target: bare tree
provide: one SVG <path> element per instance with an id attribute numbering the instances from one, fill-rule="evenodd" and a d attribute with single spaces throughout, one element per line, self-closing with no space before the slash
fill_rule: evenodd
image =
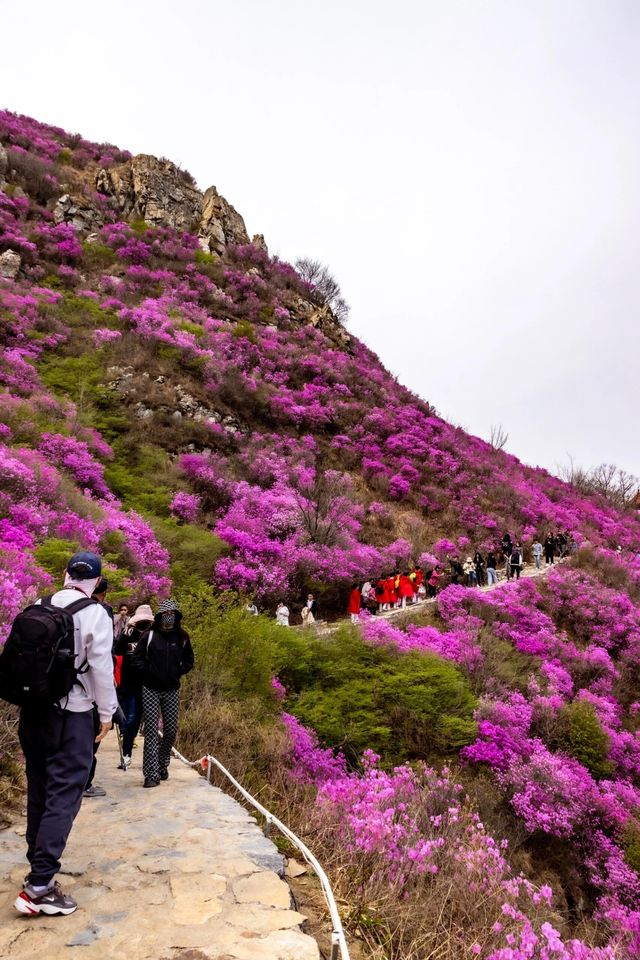
<path id="1" fill-rule="evenodd" d="M 569 454 L 568 463 L 559 467 L 559 475 L 575 489 L 579 492 L 585 494 L 598 494 L 620 509 L 624 509 L 632 504 L 640 494 L 640 479 L 627 471 L 612 464 L 603 463 L 589 470 L 576 465 L 573 457 Z"/>
<path id="2" fill-rule="evenodd" d="M 508 441 L 509 435 L 503 428 L 502 424 L 491 425 L 490 438 L 490 444 L 494 450 L 503 450 Z"/>
<path id="3" fill-rule="evenodd" d="M 315 476 L 312 482 L 299 487 L 295 492 L 298 513 L 310 542 L 326 546 L 334 546 L 339 540 L 345 506 L 345 484 L 344 477 L 336 471 L 328 471 L 316 470 Z"/>
<path id="4" fill-rule="evenodd" d="M 312 286 L 319 303 L 328 305 L 336 318 L 341 324 L 346 324 L 350 308 L 343 296 L 340 286 L 327 267 L 319 261 L 308 258 L 298 258 L 295 264 L 296 268 L 303 279 Z"/>

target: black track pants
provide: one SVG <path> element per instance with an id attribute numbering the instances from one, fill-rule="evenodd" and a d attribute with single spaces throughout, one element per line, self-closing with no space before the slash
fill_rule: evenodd
<path id="1" fill-rule="evenodd" d="M 60 859 L 82 800 L 82 796 L 93 759 L 94 729 L 94 710 L 76 713 L 51 707 L 37 713 L 23 709 L 20 716 L 19 737 L 26 762 L 27 784 L 27 857 L 31 866 L 29 881 L 35 885 L 47 885 L 60 868 Z"/>

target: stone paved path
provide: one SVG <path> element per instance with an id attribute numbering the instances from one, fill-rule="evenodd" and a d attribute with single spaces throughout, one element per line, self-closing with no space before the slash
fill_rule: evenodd
<path id="1" fill-rule="evenodd" d="M 200 960 L 319 960 L 318 944 L 299 929 L 305 918 L 292 908 L 289 886 L 279 877 L 284 861 L 253 819 L 238 803 L 175 760 L 171 763 L 169 780 L 153 790 L 142 790 L 141 749 L 134 751 L 133 767 L 125 773 L 116 769 L 118 758 L 116 736 L 110 733 L 100 749 L 96 780 L 109 792 L 107 797 L 84 800 L 66 849 L 59 881 L 79 902 L 79 909 L 70 917 L 22 917 L 12 907 L 26 872 L 24 819 L 0 833 L 0 958 L 16 960 Z"/>

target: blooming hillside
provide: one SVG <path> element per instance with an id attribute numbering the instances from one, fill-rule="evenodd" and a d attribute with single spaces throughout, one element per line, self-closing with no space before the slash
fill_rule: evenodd
<path id="1" fill-rule="evenodd" d="M 319 787 L 319 811 L 333 810 L 347 849 L 382 855 L 389 884 L 408 885 L 408 872 L 435 877 L 447 843 L 451 856 L 491 902 L 492 935 L 468 949 L 494 958 L 631 956 L 640 946 L 640 826 L 640 629 L 637 513 L 619 512 L 602 499 L 584 497 L 544 470 L 532 468 L 441 420 L 434 408 L 399 385 L 370 350 L 343 329 L 317 292 L 289 265 L 269 255 L 260 237 L 249 244 L 241 217 L 213 189 L 201 195 L 188 174 L 165 161 L 142 158 L 6 112 L 0 117 L 0 640 L 19 607 L 56 580 L 69 553 L 80 545 L 102 551 L 115 599 L 147 600 L 204 581 L 254 597 L 264 608 L 314 589 L 327 612 L 342 610 L 351 583 L 414 562 L 422 555 L 493 546 L 507 530 L 528 544 L 551 529 L 567 530 L 585 549 L 542 582 L 523 581 L 484 595 L 453 586 L 442 592 L 432 621 L 397 628 L 373 619 L 362 627 L 366 643 L 441 664 L 433 690 L 448 689 L 448 712 L 440 740 L 423 748 L 430 717 L 407 699 L 404 739 L 377 715 L 371 727 L 388 759 L 430 760 L 438 750 L 459 754 L 465 775 L 491 784 L 517 841 L 540 874 L 545 863 L 562 886 L 567 930 L 595 916 L 593 941 L 608 948 L 564 947 L 542 911 L 551 894 L 513 877 L 478 816 L 461 807 L 454 780 L 429 770 L 383 773 L 370 756 L 359 780 L 334 756 L 308 778 Z M 325 741 L 347 746 L 346 721 L 355 686 L 345 687 L 341 717 L 282 669 L 293 713 L 314 724 Z M 400 705 L 408 685 L 400 665 L 371 711 Z M 372 652 L 358 690 L 380 692 L 371 681 Z M 337 672 L 329 665 L 325 683 L 335 697 Z M 300 767 L 318 748 L 308 742 L 298 757 Z M 437 797 L 427 812 L 418 805 L 426 790 Z M 493 916 L 502 896 L 508 924 Z M 361 713 L 349 729 L 368 729 Z M 291 721 L 294 742 L 306 735 Z"/>

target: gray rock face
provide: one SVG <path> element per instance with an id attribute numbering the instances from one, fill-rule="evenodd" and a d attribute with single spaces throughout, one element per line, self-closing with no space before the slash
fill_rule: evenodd
<path id="1" fill-rule="evenodd" d="M 80 233 L 90 233 L 99 229 L 104 223 L 104 219 L 100 211 L 95 208 L 86 198 L 65 194 L 57 200 L 53 210 L 54 221 L 58 224 L 63 222 L 72 224 Z"/>
<path id="2" fill-rule="evenodd" d="M 21 264 L 21 258 L 19 254 L 9 248 L 0 255 L 0 277 L 8 279 L 15 279 L 19 271 Z"/>
<path id="3" fill-rule="evenodd" d="M 3 180 L 6 173 L 8 169 L 8 158 L 6 150 L 0 142 L 0 180 Z"/>
<path id="4" fill-rule="evenodd" d="M 96 186 L 99 192 L 114 199 L 120 215 L 125 219 L 143 219 L 147 224 L 169 226 L 179 230 L 197 232 L 201 246 L 206 252 L 222 254 L 228 244 L 240 244 L 250 242 L 243 218 L 217 191 L 215 187 L 211 187 L 203 194 L 189 181 L 188 176 L 173 163 L 147 155 L 138 155 L 131 160 L 108 169 L 101 169 L 96 176 Z"/>
<path id="5" fill-rule="evenodd" d="M 207 189 L 202 199 L 201 215 L 198 233 L 202 247 L 208 252 L 221 254 L 228 244 L 249 244 L 249 239 L 244 221 L 241 215 L 218 193 L 216 188 L 212 186 Z"/>

